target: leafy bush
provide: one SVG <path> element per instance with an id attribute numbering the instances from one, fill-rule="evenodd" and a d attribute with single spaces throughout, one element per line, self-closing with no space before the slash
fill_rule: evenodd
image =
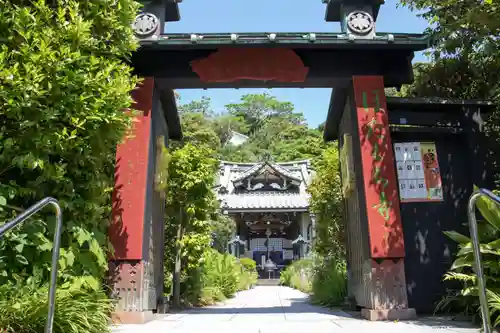
<path id="1" fill-rule="evenodd" d="M 205 256 L 204 263 L 204 274 L 203 278 L 204 286 L 217 287 L 221 290 L 225 297 L 232 297 L 238 289 L 238 281 L 241 270 L 240 266 L 238 265 L 234 256 L 227 254 L 221 254 L 214 250 L 208 250 Z"/>
<path id="2" fill-rule="evenodd" d="M 313 259 L 303 259 L 294 262 L 290 265 L 281 273 L 280 278 L 280 284 L 288 286 L 294 288 L 307 293 L 311 292 L 311 286 L 313 274 Z"/>
<path id="3" fill-rule="evenodd" d="M 238 291 L 246 290 L 253 286 L 257 283 L 258 275 L 256 269 L 256 262 L 249 258 L 239 258 L 240 273 L 238 283 Z"/>
<path id="4" fill-rule="evenodd" d="M 347 279 L 346 262 L 337 262 L 333 260 L 326 260 L 315 266 L 314 275 L 312 286 L 312 299 L 313 303 L 326 306 L 332 306 L 341 304 L 347 294 Z"/>
<path id="5" fill-rule="evenodd" d="M 500 208 L 494 202 L 487 198 L 482 197 L 477 200 L 477 207 L 486 220 L 478 222 L 480 248 L 484 269 L 490 313 L 492 320 L 494 326 L 498 326 L 500 322 Z M 448 273 L 446 273 L 444 279 L 446 280 L 459 282 L 462 288 L 445 297 L 437 306 L 436 311 L 448 309 L 460 309 L 468 314 L 478 314 L 479 308 L 479 303 L 477 283 L 477 276 L 473 270 L 474 260 L 471 239 L 466 236 L 454 231 L 448 231 L 444 233 L 458 243 L 459 250 L 456 259 L 453 263 Z"/>
<path id="6" fill-rule="evenodd" d="M 95 333 L 109 332 L 109 316 L 113 308 L 113 304 L 104 292 L 95 290 L 84 283 L 74 283 L 69 285 L 64 285 L 57 289 L 56 296 L 56 307 L 54 321 L 54 333 L 80 333 L 84 332 Z M 14 282 L 9 282 L 0 286 L 0 332 L 11 333 L 43 333 L 46 320 L 47 312 L 48 288 L 46 284 L 41 286 L 30 279 L 27 283 L 22 281 Z"/>
<path id="7" fill-rule="evenodd" d="M 316 163 L 316 174 L 308 190 L 311 196 L 310 201 L 310 208 L 312 212 L 316 214 L 316 235 L 313 241 L 314 252 L 326 258 L 331 258 L 334 260 L 340 261 L 345 259 L 345 243 L 344 220 L 344 202 L 342 192 L 340 175 L 338 171 L 340 170 L 339 153 L 336 144 L 331 144 L 323 153 Z"/>
<path id="8" fill-rule="evenodd" d="M 283 271 L 280 276 L 280 284 L 288 286 L 297 289 L 303 292 L 311 294 L 311 299 L 313 303 L 326 306 L 331 306 L 340 304 L 344 299 L 347 293 L 347 275 L 345 261 L 327 260 L 320 258 L 305 259 L 294 262 Z"/>
<path id="9" fill-rule="evenodd" d="M 286 267 L 285 270 L 281 271 L 280 274 L 280 285 L 289 286 L 291 285 L 291 280 L 293 273 L 291 266 Z"/>
<path id="10" fill-rule="evenodd" d="M 201 291 L 201 293 L 197 299 L 195 304 L 199 306 L 202 306 L 211 305 L 224 300 L 226 299 L 226 297 L 222 291 L 218 286 L 205 286 Z"/>
<path id="11" fill-rule="evenodd" d="M 131 26 L 139 6 L 134 0 L 112 1 L 0 1 L 0 124 L 0 204 L 8 201 L 9 207 L 0 212 L 0 225 L 45 196 L 54 196 L 60 201 L 64 214 L 64 224 L 60 265 L 62 277 L 91 275 L 102 279 L 107 269 L 107 230 L 111 206 L 111 194 L 114 183 L 115 150 L 131 123 L 131 113 L 123 112 L 133 103 L 130 94 L 137 82 L 130 67 L 124 61 L 138 45 Z M 36 271 L 43 271 L 45 279 L 49 275 L 54 225 L 53 213 L 49 211 L 49 219 L 40 214 L 27 225 L 6 236 L 0 244 L 0 261 L 10 269 L 0 271 L 0 284 L 4 284 L 16 274 L 26 278 Z"/>
<path id="12" fill-rule="evenodd" d="M 257 266 L 253 260 L 243 260 L 244 264 L 238 261 L 234 256 L 227 254 L 223 254 L 213 249 L 208 249 L 203 256 L 202 263 L 196 270 L 191 270 L 189 275 L 184 279 L 182 289 L 182 298 L 187 305 L 202 306 L 212 304 L 233 297 L 237 291 L 246 290 L 257 283 L 257 273 L 255 267 Z"/>
<path id="13" fill-rule="evenodd" d="M 251 272 L 256 272 L 256 262 L 252 259 L 244 257 L 242 259 L 241 257 L 239 261 L 240 263 L 246 271 Z"/>

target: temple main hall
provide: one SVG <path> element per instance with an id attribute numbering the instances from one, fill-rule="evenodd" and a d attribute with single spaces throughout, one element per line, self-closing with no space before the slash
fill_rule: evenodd
<path id="1" fill-rule="evenodd" d="M 309 212 L 309 196 L 307 189 L 312 179 L 314 173 L 309 160 L 288 162 L 277 162 L 266 161 L 255 163 L 239 163 L 222 161 L 215 190 L 223 212 L 234 220 L 236 227 L 232 238 L 228 244 L 228 252 L 238 257 L 248 257 L 256 261 L 261 277 L 277 277 L 282 269 L 295 260 L 306 257 L 310 250 L 315 228 L 315 216 Z"/>

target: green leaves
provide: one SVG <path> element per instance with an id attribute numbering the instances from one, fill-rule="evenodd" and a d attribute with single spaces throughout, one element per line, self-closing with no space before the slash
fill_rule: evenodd
<path id="1" fill-rule="evenodd" d="M 418 63 L 414 65 L 415 81 L 410 85 L 404 86 L 402 90 L 402 96 L 435 97 L 462 99 L 482 99 L 495 102 L 500 106 L 500 79 L 498 69 L 500 62 L 500 41 L 498 37 L 500 33 L 500 2 L 491 0 L 400 0 L 401 4 L 413 10 L 418 10 L 423 18 L 430 22 L 427 32 L 435 43 L 433 49 L 429 50 L 430 62 L 426 63 Z M 491 139 L 496 141 L 497 147 L 500 139 L 499 130 L 500 109 L 497 108 L 486 124 L 485 128 Z"/>
<path id="2" fill-rule="evenodd" d="M 15 259 L 19 264 L 24 265 L 28 265 L 29 263 L 27 259 L 23 256 L 19 254 L 16 254 L 15 257 Z"/>
<path id="3" fill-rule="evenodd" d="M 4 207 L 7 203 L 7 201 L 5 197 L 0 195 L 0 211 L 3 211 L 4 209 Z"/>
<path id="4" fill-rule="evenodd" d="M 444 231 L 445 236 L 446 235 L 453 240 L 458 243 L 468 243 L 470 242 L 470 238 L 459 233 L 454 231 Z"/>
<path id="5" fill-rule="evenodd" d="M 173 272 L 175 255 L 179 250 L 182 257 L 182 272 L 188 276 L 196 271 L 199 267 L 204 253 L 210 248 L 211 238 L 211 219 L 217 208 L 215 197 L 212 189 L 215 179 L 217 163 L 213 156 L 214 152 L 204 145 L 198 146 L 188 143 L 169 152 L 164 150 L 163 154 L 168 154 L 168 163 L 163 164 L 168 170 L 157 170 L 157 175 L 163 175 L 168 178 L 158 181 L 165 182 L 167 205 L 165 221 L 165 262 L 166 276 Z M 182 224 L 182 233 L 177 232 L 180 224 Z"/>
<path id="6" fill-rule="evenodd" d="M 108 248 L 107 230 L 111 207 L 111 190 L 114 184 L 115 146 L 122 140 L 132 120 L 129 114 L 122 111 L 132 105 L 130 93 L 136 86 L 137 78 L 133 76 L 131 67 L 123 61 L 138 47 L 131 25 L 140 6 L 133 0 L 115 1 L 59 1 L 55 7 L 47 1 L 18 2 L 4 1 L 0 3 L 0 136 L 0 225 L 14 217 L 18 210 L 25 209 L 44 197 L 51 196 L 57 198 L 62 206 L 64 217 L 61 258 L 61 280 L 93 274 L 98 281 L 103 278 L 107 269 L 106 252 Z M 52 210 L 47 209 L 34 216 L 0 240 L 0 286 L 18 275 L 24 278 L 37 272 L 46 279 L 49 274 L 55 224 Z"/>
<path id="7" fill-rule="evenodd" d="M 486 197 L 482 196 L 477 199 L 476 204 L 477 207 L 481 213 L 481 214 L 491 226 L 492 226 L 498 231 L 500 231 L 500 209 L 498 205 L 492 200 Z"/>
<path id="8" fill-rule="evenodd" d="M 317 160 L 316 167 L 316 175 L 308 189 L 311 196 L 310 201 L 310 210 L 316 214 L 316 238 L 314 241 L 314 250 L 322 256 L 335 258 L 339 260 L 343 260 L 345 251 L 343 215 L 343 201 L 339 171 L 340 169 L 338 148 L 334 145 L 330 145 L 324 152 L 320 159 Z"/>
<path id="9" fill-rule="evenodd" d="M 488 198 L 480 197 L 477 201 L 477 207 L 485 219 L 479 223 L 479 230 L 480 251 L 485 274 L 486 284 L 488 291 L 488 300 L 490 307 L 491 314 L 494 318 L 494 323 L 500 323 L 500 303 L 496 302 L 500 297 L 499 295 L 491 290 L 500 290 L 500 231 L 499 226 L 500 218 L 500 208 L 492 201 Z M 453 301 L 459 300 L 466 304 L 466 309 L 469 305 L 476 310 L 478 309 L 478 296 L 476 282 L 476 274 L 474 270 L 474 255 L 470 238 L 454 231 L 446 231 L 445 234 L 452 239 L 459 243 L 459 251 L 455 260 L 450 268 L 450 270 L 443 279 L 461 282 L 463 287 L 456 294 L 453 298 L 448 297 L 442 300 L 439 305 L 439 308 L 447 306 Z"/>
<path id="10" fill-rule="evenodd" d="M 65 283 L 58 286 L 56 294 L 56 306 L 54 322 L 54 332 L 77 333 L 83 332 L 96 333 L 102 333 L 109 332 L 108 317 L 113 308 L 113 304 L 106 294 L 98 289 L 92 289 L 88 283 L 77 280 L 69 285 Z M 6 332 L 42 332 L 45 324 L 47 311 L 46 307 L 48 285 L 40 285 L 40 281 L 33 281 L 33 283 L 23 281 L 21 282 L 5 284 L 0 286 L 0 326 Z"/>
<path id="11" fill-rule="evenodd" d="M 275 160 L 280 161 L 300 160 L 319 157 L 325 148 L 322 137 L 322 131 L 308 127 L 301 112 L 296 112 L 292 103 L 280 101 L 275 97 L 265 93 L 263 94 L 248 94 L 241 97 L 240 102 L 226 105 L 224 113 L 218 114 L 211 109 L 210 99 L 204 98 L 200 101 L 193 101 L 179 107 L 184 137 L 184 141 L 199 147 L 203 146 L 217 151 L 220 159 L 238 162 L 248 162 L 260 160 L 267 154 L 272 155 Z M 245 142 L 233 145 L 231 140 L 235 132 L 248 136 Z"/>

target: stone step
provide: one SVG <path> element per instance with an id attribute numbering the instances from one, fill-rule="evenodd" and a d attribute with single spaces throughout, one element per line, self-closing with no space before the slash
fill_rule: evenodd
<path id="1" fill-rule="evenodd" d="M 257 281 L 257 285 L 260 286 L 277 286 L 280 284 L 280 280 L 278 279 L 258 279 Z"/>

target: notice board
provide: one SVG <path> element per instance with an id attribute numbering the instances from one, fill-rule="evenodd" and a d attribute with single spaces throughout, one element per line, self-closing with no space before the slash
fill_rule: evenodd
<path id="1" fill-rule="evenodd" d="M 434 142 L 406 142 L 402 143 L 394 143 L 394 148 L 399 188 L 400 201 L 403 203 L 408 202 L 439 202 L 443 201 L 442 183 L 436 147 Z"/>

